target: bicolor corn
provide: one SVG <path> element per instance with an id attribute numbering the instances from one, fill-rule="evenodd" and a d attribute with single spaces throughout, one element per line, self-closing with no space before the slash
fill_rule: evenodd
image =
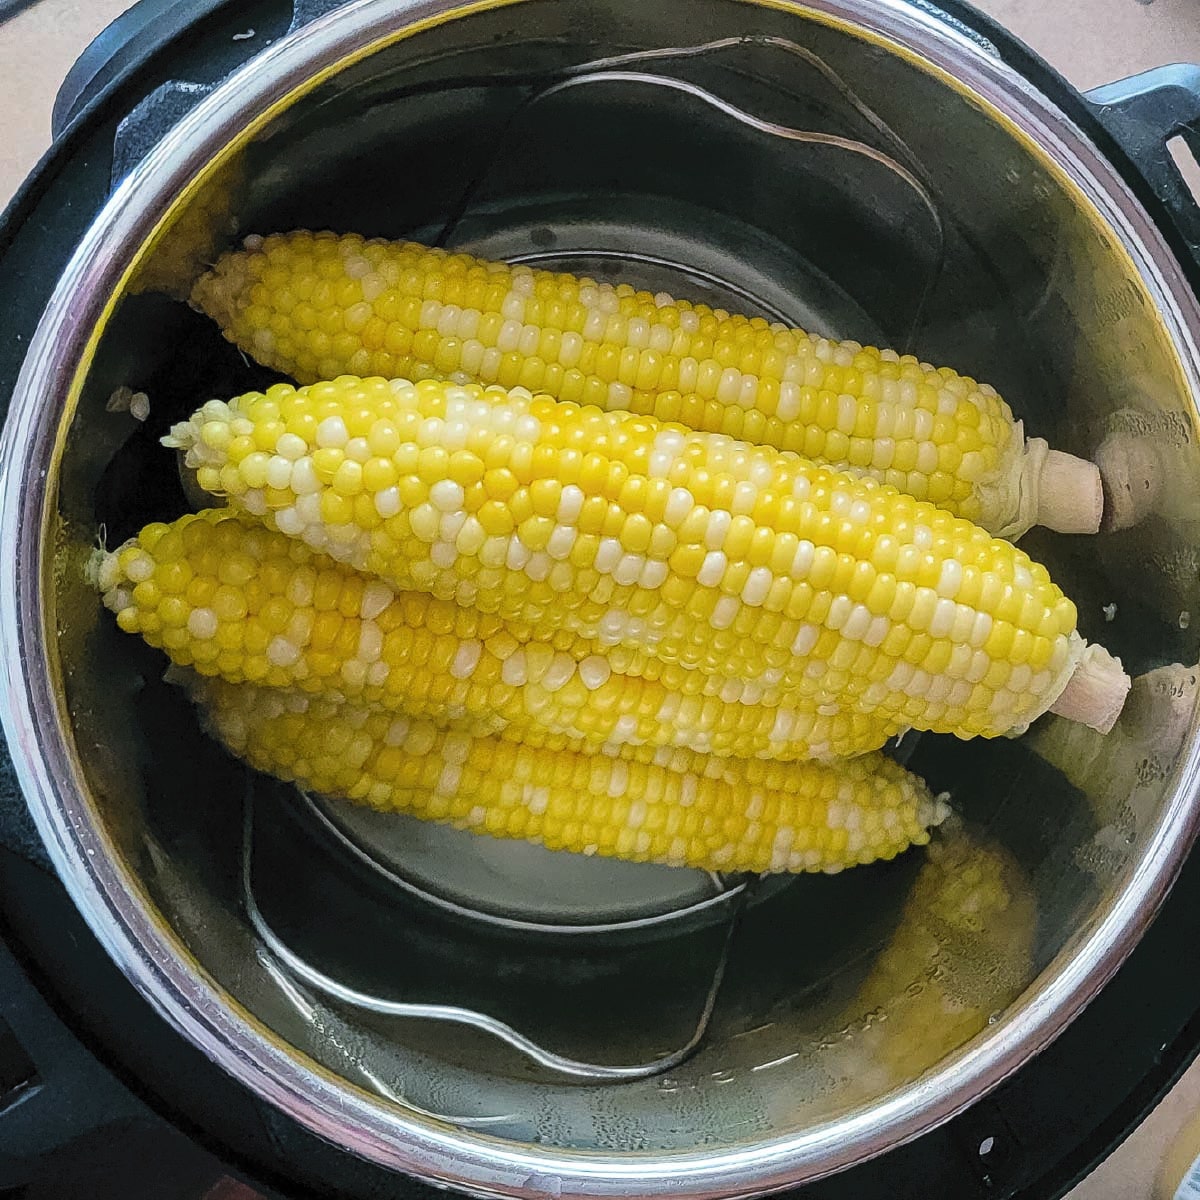
<path id="1" fill-rule="evenodd" d="M 910 845 L 927 843 L 930 829 L 948 815 L 944 798 L 935 798 L 921 781 L 881 755 L 870 755 L 832 764 L 762 762 L 680 753 L 671 767 L 630 762 L 607 755 L 554 751 L 499 739 L 443 731 L 433 724 L 359 705 L 337 703 L 292 692 L 193 676 L 189 687 L 209 728 L 228 749 L 257 769 L 319 792 L 345 797 L 383 811 L 404 812 L 481 833 L 533 841 L 550 848 L 721 871 L 839 871 L 845 867 L 893 857 Z"/>
<path id="2" fill-rule="evenodd" d="M 781 689 L 819 716 L 851 711 L 897 725 L 974 737 L 1016 732 L 1060 700 L 1081 663 L 1098 667 L 1120 701 L 1129 682 L 1115 663 L 1077 636 L 1075 607 L 1028 555 L 971 523 L 874 481 L 814 465 L 794 455 L 621 412 L 608 412 L 498 388 L 346 377 L 302 389 L 286 385 L 205 406 L 164 441 L 184 449 L 202 487 L 332 558 L 391 583 L 527 625 L 544 638 L 568 634 L 703 673 Z M 1096 723 L 1116 719 L 1109 705 Z"/>
<path id="3" fill-rule="evenodd" d="M 799 453 L 813 460 L 861 471 L 1012 538 L 1036 522 L 1073 533 L 1096 530 L 1103 502 L 1096 467 L 1023 436 L 1023 427 L 993 388 L 948 369 L 851 341 L 837 342 L 760 318 L 748 318 L 657 294 L 406 243 L 302 231 L 247 239 L 243 250 L 224 255 L 196 284 L 191 298 L 248 354 L 306 384 L 347 374 L 519 386 L 572 402 L 633 412 Z"/>
<path id="4" fill-rule="evenodd" d="M 96 556 L 96 583 L 121 628 L 166 651 L 175 664 L 228 680 L 291 688 L 336 701 L 352 700 L 479 734 L 498 734 L 553 748 L 608 747 L 630 757 L 652 760 L 658 750 L 675 748 L 787 760 L 851 755 L 880 746 L 896 729 L 855 713 L 821 716 L 731 679 L 720 680 L 619 650 L 607 656 L 586 640 L 567 634 L 540 640 L 535 630 L 416 592 L 400 592 L 232 509 L 212 509 L 166 524 L 151 524 L 119 549 Z"/>

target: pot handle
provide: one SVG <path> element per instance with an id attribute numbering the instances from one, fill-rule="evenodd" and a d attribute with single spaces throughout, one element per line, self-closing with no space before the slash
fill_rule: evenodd
<path id="1" fill-rule="evenodd" d="M 38 992 L 5 942 L 0 938 L 0 1195 L 34 1181 L 40 1163 L 91 1130 L 138 1119 L 146 1112 L 137 1099 L 101 1067 L 67 1031 Z"/>
<path id="2" fill-rule="evenodd" d="M 1200 158 L 1200 65 L 1174 64 L 1145 71 L 1085 93 L 1094 115 L 1153 190 L 1194 257 L 1200 260 L 1200 208 L 1171 154 L 1167 144 L 1176 136 L 1182 137 L 1193 154 Z"/>
<path id="3" fill-rule="evenodd" d="M 130 1089 L 59 1016 L 22 957 L 7 928 L 0 926 L 0 1195 L 18 1194 L 28 1200 L 91 1200 L 142 1193 L 144 1185 L 160 1196 L 187 1196 L 202 1200 L 269 1200 L 267 1195 L 237 1180 L 227 1166 L 164 1119 Z M 59 889 L 59 884 L 38 880 L 32 902 L 45 899 L 46 889 Z M 6 861 L 0 850 L 0 872 L 16 872 L 22 864 Z M 154 1183 L 147 1182 L 146 1162 L 153 1163 Z M 58 903 L 70 905 L 64 894 Z"/>
<path id="4" fill-rule="evenodd" d="M 172 43 L 218 11 L 236 12 L 235 0 L 139 0 L 114 20 L 84 49 L 69 71 L 57 93 L 52 113 L 52 136 L 56 141 L 83 110 Z M 283 6 L 287 32 L 292 32 L 346 2 L 342 0 L 292 0 L 291 4 Z M 221 55 L 221 74 L 240 66 L 262 47 L 263 41 L 255 38 L 254 29 L 234 36 L 244 40 L 244 50 L 230 63 L 227 52 Z M 211 85 L 183 85 L 168 83 L 162 87 L 177 90 L 182 86 L 194 104 Z"/>
<path id="5" fill-rule="evenodd" d="M 73 120 L 91 101 L 132 68 L 146 61 L 196 22 L 222 6 L 230 0 L 139 0 L 101 31 L 76 59 L 56 93 L 51 120 L 52 137 L 57 140 Z"/>

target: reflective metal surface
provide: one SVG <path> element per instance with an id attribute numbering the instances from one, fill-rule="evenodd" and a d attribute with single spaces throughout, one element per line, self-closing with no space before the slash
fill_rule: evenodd
<path id="1" fill-rule="evenodd" d="M 564 229 L 589 229 L 589 249 L 681 260 L 821 332 L 904 344 L 997 384 L 1032 433 L 1088 454 L 1122 421 L 1170 444 L 1173 478 L 1132 529 L 1085 540 L 1039 535 L 1027 541 L 1079 604 L 1084 635 L 1104 641 L 1137 674 L 1199 658 L 1200 576 L 1177 566 L 1198 541 L 1191 482 L 1196 475 L 1197 306 L 1159 235 L 1109 164 L 1065 118 L 988 52 L 900 0 L 814 0 L 806 6 L 712 0 L 530 0 L 476 5 L 360 0 L 278 42 L 191 112 L 120 188 L 75 255 L 32 344 L 3 436 L 0 594 L 9 744 L 34 814 L 75 900 L 120 966 L 170 1021 L 248 1086 L 330 1140 L 378 1161 L 487 1194 L 742 1196 L 824 1175 L 915 1136 L 969 1103 L 1043 1046 L 1114 971 L 1159 903 L 1195 833 L 1197 752 L 1193 695 L 1145 770 L 1127 770 L 1143 727 L 1123 728 L 1117 771 L 1074 770 L 1098 749 L 1088 733 L 1063 750 L 1053 719 L 1015 743 L 919 739 L 908 764 L 951 793 L 965 823 L 934 852 L 832 878 L 803 878 L 746 910 L 703 1046 L 665 1077 L 620 1083 L 564 1083 L 489 1037 L 340 1004 L 273 958 L 240 903 L 241 770 L 201 737 L 185 704 L 160 682 L 162 661 L 113 629 L 82 573 L 101 524 L 110 543 L 185 506 L 171 462 L 155 454 L 154 435 L 182 410 L 262 381 L 198 316 L 168 297 L 230 235 L 303 225 L 433 238 L 453 215 L 453 241 L 528 255 L 557 253 Z M 330 848 L 294 836 L 284 803 L 267 839 L 260 912 L 303 961 L 355 993 L 479 1008 L 577 1061 L 644 1063 L 684 1043 L 664 1021 L 695 1029 L 695 1012 L 675 1012 L 717 925 L 567 953 L 531 932 L 459 929 L 451 914 L 375 891 Z M 690 43 L 731 42 L 721 56 L 656 55 L 653 66 L 690 86 L 641 90 L 622 79 L 570 88 L 525 109 L 532 88 L 601 59 L 678 47 L 682 29 Z M 789 141 L 749 127 L 697 98 L 694 87 L 817 140 Z M 145 427 L 104 407 L 122 384 L 151 396 Z M 831 149 L 830 138 L 865 143 L 915 177 L 936 208 L 878 158 Z M 794 304 L 810 279 L 836 280 L 827 303 Z M 491 156 L 521 109 L 519 155 Z M 954 889 L 972 871 L 979 890 Z"/>
<path id="2" fill-rule="evenodd" d="M 632 1081 L 660 1075 L 686 1062 L 706 1035 L 725 974 L 729 953 L 745 900 L 745 884 L 734 891 L 717 893 L 730 899 L 722 908 L 724 929 L 710 963 L 702 965 L 696 981 L 702 984 L 695 1025 L 686 1041 L 669 1052 L 640 1063 L 619 1065 L 584 1061 L 556 1052 L 509 1024 L 473 1007 L 397 1000 L 353 988 L 326 973 L 300 955 L 275 931 L 258 904 L 254 857 L 254 781 L 250 779 L 247 786 L 242 865 L 242 904 L 253 928 L 264 945 L 258 959 L 265 965 L 274 958 L 285 973 L 303 985 L 352 1008 L 390 1018 L 445 1022 L 480 1031 L 510 1046 L 537 1066 L 558 1075 L 598 1082 Z M 491 921 L 491 915 L 458 908 L 459 915 Z M 581 927 L 549 927 L 555 932 L 577 932 Z M 663 916 L 690 915 L 686 908 Z M 606 932 L 602 929 L 583 927 L 587 933 Z"/>

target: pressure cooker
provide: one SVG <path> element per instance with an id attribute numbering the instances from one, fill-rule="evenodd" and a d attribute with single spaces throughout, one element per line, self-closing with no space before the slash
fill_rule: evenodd
<path id="1" fill-rule="evenodd" d="M 969 7 L 912 0 L 301 0 L 247 4 L 141 5 L 104 35 L 73 71 L 56 106 L 54 144 L 0 226 L 0 383 L 8 407 L 0 456 L 0 644 L 5 682 L 4 729 L 14 774 L 5 826 L 10 849 L 51 867 L 144 1020 L 277 1132 L 271 1139 L 208 1110 L 198 1122 L 187 1083 L 135 1053 L 135 1071 L 164 1110 L 204 1126 L 225 1153 L 289 1186 L 374 1196 L 426 1182 L 480 1195 L 721 1197 L 801 1188 L 806 1196 L 1055 1194 L 1120 1136 L 1195 1054 L 1197 995 L 1184 963 L 1196 936 L 1197 723 L 1200 327 L 1200 220 L 1171 148 L 1200 145 L 1200 69 L 1174 65 L 1082 95 Z M 245 772 L 220 752 L 102 612 L 84 569 L 98 539 L 115 545 L 180 496 L 173 461 L 152 451 L 174 409 L 269 381 L 184 302 L 195 276 L 245 235 L 302 227 L 406 238 L 634 282 L 957 365 L 997 384 L 1032 433 L 1102 465 L 1111 520 L 1095 537 L 1035 532 L 1025 540 L 1079 604 L 1081 631 L 1118 654 L 1136 682 L 1124 716 L 1107 737 L 1047 717 L 1018 741 L 904 740 L 898 753 L 952 799 L 956 816 L 927 851 L 832 879 L 738 879 L 474 846 L 425 828 L 353 815 Z M 86 1010 L 86 988 L 11 880 L 4 888 L 10 930 L 35 972 L 118 1063 L 136 1038 Z"/>

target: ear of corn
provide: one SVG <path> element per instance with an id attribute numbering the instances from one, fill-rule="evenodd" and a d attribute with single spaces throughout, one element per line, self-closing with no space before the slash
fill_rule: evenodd
<path id="1" fill-rule="evenodd" d="M 1093 466 L 1061 454 L 1048 460 L 1045 441 L 1023 439 L 1021 425 L 993 389 L 952 371 L 848 341 L 836 343 L 803 331 L 589 279 L 484 261 L 418 245 L 302 231 L 247 240 L 245 250 L 227 255 L 194 288 L 193 302 L 217 320 L 226 336 L 262 362 L 307 384 L 345 374 L 521 386 L 568 401 L 628 411 L 802 454 L 808 458 L 863 472 L 1013 538 L 1036 522 L 1075 532 L 1098 527 L 1099 477 Z M 1047 465 L 1063 475 L 1066 495 L 1051 482 L 1045 499 L 1038 494 Z"/>
<path id="2" fill-rule="evenodd" d="M 299 390 L 283 385 L 226 403 L 214 400 L 173 431 L 166 444 L 184 448 L 202 486 L 335 558 L 394 583 L 525 623 L 545 636 L 562 631 L 710 674 L 784 687 L 816 712 L 853 711 L 924 730 L 990 736 L 1018 731 L 1056 702 L 1084 651 L 1073 605 L 1029 556 L 971 524 L 876 482 L 818 467 L 794 456 L 626 413 L 609 413 L 515 391 L 345 377 Z"/>
<path id="3" fill-rule="evenodd" d="M 672 747 L 785 760 L 849 755 L 880 747 L 897 729 L 856 713 L 822 715 L 769 698 L 747 704 L 740 683 L 667 668 L 680 687 L 635 672 L 662 664 L 618 650 L 613 656 L 598 655 L 593 644 L 570 634 L 539 641 L 532 630 L 419 593 L 399 592 L 232 509 L 214 509 L 150 527 L 97 563 L 97 583 L 121 628 L 166 651 L 175 664 L 234 682 L 251 682 L 378 706 L 477 734 L 501 733 L 534 744 L 619 746 L 632 757 L 651 759 L 658 748 Z"/>
<path id="4" fill-rule="evenodd" d="M 253 767 L 321 793 L 343 797 L 382 810 L 404 812 L 494 836 L 527 839 L 555 849 L 723 871 L 834 871 L 898 854 L 909 845 L 928 842 L 928 829 L 946 816 L 946 805 L 900 767 L 876 754 L 834 764 L 744 762 L 734 759 L 683 758 L 676 769 L 600 755 L 536 749 L 514 742 L 439 731 L 434 725 L 351 704 L 340 705 L 295 693 L 194 677 L 191 690 L 215 736 Z"/>

